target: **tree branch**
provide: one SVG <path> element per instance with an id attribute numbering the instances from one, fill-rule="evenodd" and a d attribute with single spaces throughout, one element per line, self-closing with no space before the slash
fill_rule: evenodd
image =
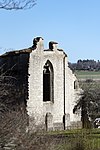
<path id="1" fill-rule="evenodd" d="M 36 0 L 1 0 L 0 5 L 0 9 L 11 10 L 16 10 L 25 9 L 29 9 L 33 7 L 35 4 L 36 6 Z"/>

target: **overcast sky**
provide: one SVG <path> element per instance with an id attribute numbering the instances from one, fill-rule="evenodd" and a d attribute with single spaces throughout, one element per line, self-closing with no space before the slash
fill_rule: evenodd
<path id="1" fill-rule="evenodd" d="M 37 5 L 35 5 L 32 9 L 28 10 L 13 11 L 0 10 L 0 46 L 1 48 L 0 53 L 4 53 L 6 51 L 13 49 L 13 50 L 18 49 L 26 48 L 32 46 L 32 42 L 33 38 L 38 36 L 42 36 L 44 39 L 45 48 L 48 48 L 48 42 L 52 40 L 58 42 L 58 47 L 64 49 L 64 50 L 67 54 L 70 62 L 75 62 L 79 59 L 91 59 L 100 60 L 100 0 L 37 0 Z"/>

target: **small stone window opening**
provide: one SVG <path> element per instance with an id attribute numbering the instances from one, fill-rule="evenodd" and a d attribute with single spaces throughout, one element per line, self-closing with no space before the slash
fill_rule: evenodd
<path id="1" fill-rule="evenodd" d="M 79 88 L 79 84 L 77 80 L 75 81 L 74 82 L 74 89 L 78 89 Z"/>
<path id="2" fill-rule="evenodd" d="M 52 101 L 53 103 L 53 67 L 50 61 L 48 60 L 45 64 L 43 70 L 43 100 L 44 102 L 48 101 Z"/>

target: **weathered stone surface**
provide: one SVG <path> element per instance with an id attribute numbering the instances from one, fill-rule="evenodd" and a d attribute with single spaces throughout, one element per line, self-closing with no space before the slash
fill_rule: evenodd
<path id="1" fill-rule="evenodd" d="M 74 83 L 78 80 L 76 78 L 74 75 L 70 69 L 69 70 L 67 56 L 63 51 L 59 51 L 57 48 L 57 43 L 53 42 L 52 41 L 49 45 L 50 50 L 44 50 L 43 45 L 43 43 L 41 47 L 41 40 L 40 42 L 40 46 L 38 41 L 38 46 L 35 50 L 30 53 L 29 67 L 29 73 L 30 75 L 28 80 L 29 82 L 29 97 L 27 105 L 28 115 L 31 117 L 35 117 L 36 119 L 36 124 L 38 125 L 44 122 L 45 124 L 45 118 L 47 113 L 51 113 L 53 117 L 52 120 L 53 127 L 50 125 L 50 129 L 52 128 L 55 130 L 57 128 L 62 128 L 63 123 L 63 119 L 64 113 L 67 114 L 71 114 L 68 116 L 70 117 L 65 120 L 65 123 L 66 129 L 68 125 L 69 127 L 71 121 L 76 121 L 74 122 L 80 121 L 80 114 L 73 114 L 73 110 L 76 100 L 77 94 L 77 90 L 79 93 L 79 88 L 75 89 Z M 52 64 L 53 68 L 54 76 L 54 81 L 53 79 L 54 85 L 53 89 L 54 95 L 54 99 L 49 101 L 43 101 L 43 68 L 47 61 L 48 61 Z M 58 127 L 58 124 L 62 125 L 60 126 L 62 127 Z M 49 128 L 49 124 L 48 127 L 46 128 Z"/>

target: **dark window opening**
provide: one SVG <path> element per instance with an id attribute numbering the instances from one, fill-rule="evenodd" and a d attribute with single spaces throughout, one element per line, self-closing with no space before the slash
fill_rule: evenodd
<path id="1" fill-rule="evenodd" d="M 74 89 L 76 89 L 76 81 L 74 81 Z"/>
<path id="2" fill-rule="evenodd" d="M 46 101 L 50 101 L 50 72 L 46 73 L 48 72 L 44 73 L 43 74 L 43 100 Z"/>
<path id="3" fill-rule="evenodd" d="M 79 87 L 78 82 L 77 80 L 75 81 L 74 82 L 74 89 L 78 89 L 78 85 Z"/>
<path id="4" fill-rule="evenodd" d="M 43 75 L 43 100 L 44 102 L 49 101 L 53 101 L 53 69 L 52 65 L 48 60 L 44 66 Z"/>

